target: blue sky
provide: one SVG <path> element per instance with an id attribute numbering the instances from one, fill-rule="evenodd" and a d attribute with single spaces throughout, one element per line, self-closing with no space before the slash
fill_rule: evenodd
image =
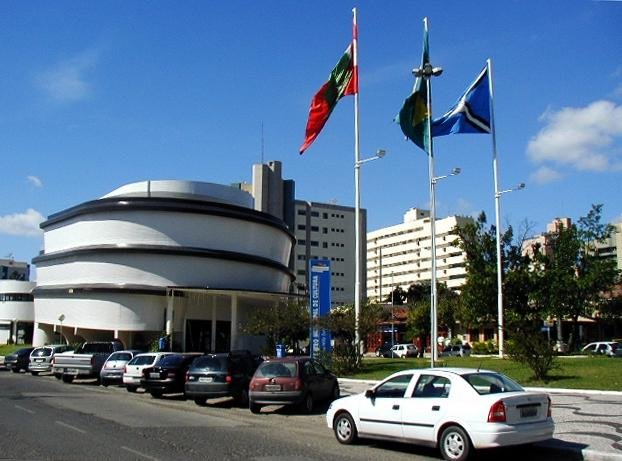
<path id="1" fill-rule="evenodd" d="M 527 222 L 536 234 L 554 217 L 586 215 L 592 203 L 604 203 L 604 221 L 622 221 L 622 2 L 585 0 L 465 1 L 312 1 L 108 1 L 104 2 L 48 1 L 25 2 L 9 0 L 0 3 L 0 156 L 4 173 L 0 186 L 0 256 L 30 261 L 44 246 L 38 224 L 51 214 L 101 196 L 126 183 L 148 179 L 186 179 L 226 184 L 251 180 L 251 165 L 263 160 L 282 160 L 284 177 L 296 180 L 296 198 L 354 206 L 353 97 L 342 98 L 316 142 L 301 157 L 297 151 L 303 140 L 310 101 L 351 40 L 351 7 L 358 7 L 359 34 L 361 157 L 371 156 L 379 148 L 387 149 L 387 157 L 361 167 L 361 203 L 368 211 L 369 230 L 399 223 L 409 207 L 429 207 L 427 157 L 406 140 L 392 120 L 414 85 L 411 69 L 420 62 L 423 16 L 430 19 L 430 60 L 445 72 L 433 81 L 433 114 L 439 116 L 450 107 L 485 64 L 486 58 L 492 58 L 501 189 L 525 182 L 525 190 L 502 195 L 502 224 L 518 227 Z M 457 135 L 434 139 L 437 176 L 459 165 L 463 173 L 438 183 L 437 215 L 486 213 L 490 222 L 494 222 L 491 136 L 485 135 Z"/>

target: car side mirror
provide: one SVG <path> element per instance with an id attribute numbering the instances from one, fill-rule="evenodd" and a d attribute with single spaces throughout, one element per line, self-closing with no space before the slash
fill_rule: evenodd
<path id="1" fill-rule="evenodd" d="M 374 398 L 375 394 L 375 393 L 373 389 L 367 389 L 365 393 L 365 397 L 368 398 Z"/>

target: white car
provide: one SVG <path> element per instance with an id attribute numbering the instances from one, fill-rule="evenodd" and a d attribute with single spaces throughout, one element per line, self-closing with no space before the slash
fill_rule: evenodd
<path id="1" fill-rule="evenodd" d="M 125 366 L 122 380 L 125 385 L 128 392 L 136 392 L 137 389 L 141 384 L 142 373 L 145 368 L 155 365 L 160 359 L 163 356 L 171 354 L 171 352 L 151 352 L 149 353 L 143 353 L 135 355 Z"/>
<path id="2" fill-rule="evenodd" d="M 359 437 L 366 438 L 395 440 L 440 448 L 441 453 L 446 460 L 459 461 L 467 460 L 474 449 L 526 444 L 546 440 L 552 437 L 554 430 L 554 423 L 551 416 L 551 401 L 546 393 L 525 391 L 519 384 L 502 374 L 492 371 L 463 368 L 431 368 L 406 370 L 394 374 L 364 393 L 339 399 L 331 403 L 326 415 L 327 426 L 332 428 L 338 441 L 343 444 L 350 444 Z"/>
<path id="3" fill-rule="evenodd" d="M 399 357 L 403 358 L 410 357 L 415 357 L 417 353 L 417 348 L 412 344 L 406 343 L 408 344 L 396 344 L 390 349 L 389 354 L 390 357 Z"/>
<path id="4" fill-rule="evenodd" d="M 587 353 L 597 354 L 601 354 L 606 355 L 610 357 L 622 357 L 622 347 L 619 343 L 615 342 L 594 342 L 588 344 L 582 348 L 582 352 Z"/>

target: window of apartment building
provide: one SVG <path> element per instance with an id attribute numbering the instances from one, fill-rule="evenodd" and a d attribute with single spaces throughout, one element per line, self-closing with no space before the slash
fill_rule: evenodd
<path id="1" fill-rule="evenodd" d="M 301 275 L 302 276 L 306 275 L 306 270 L 302 269 L 298 269 L 300 270 L 297 270 L 297 275 Z"/>
<path id="2" fill-rule="evenodd" d="M 328 213 L 324 212 L 322 215 L 323 219 L 328 219 Z"/>
<path id="3" fill-rule="evenodd" d="M 304 239 L 299 239 L 298 241 L 298 245 L 303 246 L 307 245 L 306 244 L 306 240 Z"/>
<path id="4" fill-rule="evenodd" d="M 306 260 L 306 255 L 302 254 L 303 255 L 297 255 L 297 259 L 300 260 L 304 260 L 302 261 Z"/>
<path id="5" fill-rule="evenodd" d="M 311 214 L 312 217 L 319 217 L 319 212 L 315 211 L 312 211 Z"/>
<path id="6" fill-rule="evenodd" d="M 298 215 L 302 216 L 306 216 L 306 210 L 304 209 L 298 209 L 297 212 Z"/>
<path id="7" fill-rule="evenodd" d="M 319 246 L 319 242 L 317 241 L 311 241 L 310 244 L 310 246 L 314 247 L 318 247 Z"/>
<path id="8" fill-rule="evenodd" d="M 322 242 L 322 248 L 328 248 L 328 243 L 326 242 Z"/>
<path id="9" fill-rule="evenodd" d="M 329 233 L 328 232 L 328 228 L 324 227 L 322 229 L 322 233 L 325 234 Z"/>
<path id="10" fill-rule="evenodd" d="M 311 226 L 311 231 L 313 232 L 317 232 L 319 231 L 319 227 L 317 226 Z"/>
<path id="11" fill-rule="evenodd" d="M 306 225 L 302 224 L 299 224 L 297 227 L 298 230 L 304 230 L 306 229 Z"/>

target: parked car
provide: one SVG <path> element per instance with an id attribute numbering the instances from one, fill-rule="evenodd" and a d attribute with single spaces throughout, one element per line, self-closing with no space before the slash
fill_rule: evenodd
<path id="1" fill-rule="evenodd" d="M 471 355 L 471 348 L 469 344 L 464 344 L 460 345 L 447 345 L 441 353 L 441 356 L 447 356 L 466 357 Z"/>
<path id="2" fill-rule="evenodd" d="M 141 381 L 141 386 L 155 398 L 159 398 L 164 394 L 184 393 L 186 374 L 191 363 L 200 353 L 172 353 L 161 357 L 157 364 L 144 369 Z"/>
<path id="3" fill-rule="evenodd" d="M 207 399 L 228 396 L 233 396 L 241 405 L 248 406 L 248 391 L 250 381 L 262 358 L 252 354 L 248 351 L 234 351 L 227 353 L 208 354 L 195 358 L 188 371 L 185 386 L 186 397 L 193 398 L 196 404 L 204 405 Z"/>
<path id="4" fill-rule="evenodd" d="M 525 444 L 546 440 L 553 436 L 554 424 L 551 414 L 551 400 L 545 392 L 527 392 L 518 384 L 504 375 L 497 372 L 463 368 L 406 369 L 394 374 L 364 393 L 343 398 L 331 403 L 326 415 L 326 424 L 333 430 L 338 441 L 343 444 L 353 443 L 358 437 L 407 442 L 439 447 L 444 460 L 465 461 L 474 449 Z"/>
<path id="5" fill-rule="evenodd" d="M 143 351 L 138 350 L 121 350 L 123 351 L 118 351 L 111 354 L 104 363 L 100 372 L 100 385 L 107 386 L 110 384 L 121 384 L 123 381 L 123 376 L 126 364 L 136 355 Z"/>
<path id="6" fill-rule="evenodd" d="M 99 380 L 101 368 L 109 356 L 114 352 L 119 351 L 124 349 L 123 343 L 117 339 L 110 341 L 101 341 L 85 342 L 78 347 L 73 354 L 59 354 L 54 357 L 53 362 L 53 373 L 61 373 L 63 382 L 70 383 L 76 378 L 86 379 L 87 378 L 95 378 Z"/>
<path id="7" fill-rule="evenodd" d="M 19 373 L 21 370 L 28 371 L 28 368 L 30 360 L 30 355 L 34 348 L 35 347 L 25 347 L 17 350 L 9 355 L 5 356 L 5 368 L 10 369 L 15 373 Z"/>
<path id="8" fill-rule="evenodd" d="M 266 360 L 259 365 L 250 383 L 249 390 L 249 407 L 251 412 L 259 413 L 263 405 L 300 405 L 303 410 L 308 413 L 312 412 L 316 402 L 339 398 L 340 392 L 337 377 L 315 360 L 309 357 L 287 357 Z"/>
<path id="9" fill-rule="evenodd" d="M 29 357 L 29 362 L 28 369 L 34 377 L 35 376 L 43 372 L 50 372 L 52 369 L 52 361 L 55 355 L 58 353 L 66 352 L 71 350 L 71 346 L 64 344 L 59 344 L 57 345 L 48 345 L 35 348 L 31 353 Z"/>
<path id="10" fill-rule="evenodd" d="M 594 342 L 588 344 L 582 348 L 582 352 L 587 353 L 597 354 L 601 354 L 606 355 L 610 357 L 622 357 L 622 348 L 619 343 L 615 342 Z"/>
<path id="11" fill-rule="evenodd" d="M 376 357 L 390 357 L 390 352 L 392 345 L 390 342 L 385 342 L 375 350 L 375 353 Z"/>
<path id="12" fill-rule="evenodd" d="M 145 368 L 153 366 L 157 364 L 161 357 L 172 354 L 171 352 L 151 352 L 149 353 L 143 353 L 135 355 L 126 365 L 124 368 L 124 372 L 122 377 L 122 381 L 125 385 L 128 392 L 135 392 L 141 385 L 141 380 L 143 376 L 143 371 Z"/>
<path id="13" fill-rule="evenodd" d="M 396 344 L 389 350 L 390 357 L 397 357 L 401 358 L 412 357 L 416 357 L 417 353 L 417 349 L 415 345 L 411 344 Z"/>

